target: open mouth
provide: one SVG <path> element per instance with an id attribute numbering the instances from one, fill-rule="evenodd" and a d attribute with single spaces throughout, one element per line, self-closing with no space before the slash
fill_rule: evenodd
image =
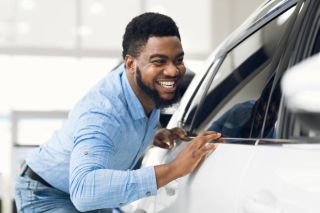
<path id="1" fill-rule="evenodd" d="M 179 94 L 177 93 L 179 81 L 176 79 L 163 79 L 161 80 L 157 80 L 156 82 L 156 86 L 155 90 L 157 91 L 159 98 L 161 98 L 162 101 L 172 101 L 176 99 L 176 96 L 177 98 Z M 170 102 L 170 104 L 171 104 L 175 102 Z"/>
<path id="2" fill-rule="evenodd" d="M 159 81 L 159 79 L 157 82 L 160 87 L 166 90 L 171 92 L 172 91 L 176 90 L 177 82 L 178 81 L 172 80 L 163 80 Z"/>
<path id="3" fill-rule="evenodd" d="M 158 81 L 158 84 L 162 87 L 168 89 L 174 88 L 176 86 L 176 82 L 174 81 Z"/>

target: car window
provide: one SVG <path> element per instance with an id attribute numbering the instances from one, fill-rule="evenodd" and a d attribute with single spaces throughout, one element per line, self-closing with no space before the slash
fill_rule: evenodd
<path id="1" fill-rule="evenodd" d="M 287 22 L 295 7 L 293 7 L 282 14 L 257 31 L 233 49 L 227 54 L 209 87 L 202 105 L 199 112 L 194 119 L 191 131 L 192 134 L 197 134 L 202 131 L 207 130 L 212 130 L 220 132 L 224 135 L 230 137 L 260 137 L 261 129 L 263 120 L 254 117 L 251 113 L 254 113 L 253 109 L 264 110 L 266 109 L 261 100 L 268 102 L 268 98 L 270 93 L 273 82 L 272 78 L 275 71 L 270 69 L 271 62 L 286 27 Z M 256 111 L 255 116 L 263 117 L 265 112 L 260 111 L 258 114 Z M 250 119 L 254 121 L 259 120 L 259 123 L 251 122 Z M 255 132 L 252 131 L 252 127 L 256 128 Z"/>
<path id="2" fill-rule="evenodd" d="M 180 124 L 184 129 L 189 130 L 189 129 L 191 125 L 192 119 L 195 114 L 197 108 L 207 89 L 206 86 L 210 86 L 209 82 L 213 80 L 210 77 L 217 67 L 221 62 L 221 58 L 219 58 L 214 61 L 209 67 L 207 71 L 204 75 L 199 83 L 199 84 L 195 90 L 195 93 L 190 97 L 190 101 L 186 107 L 184 113 L 182 117 L 181 124 Z"/>
<path id="3" fill-rule="evenodd" d="M 320 29 L 317 33 L 316 37 L 312 51 L 311 55 L 313 55 L 320 52 Z"/>

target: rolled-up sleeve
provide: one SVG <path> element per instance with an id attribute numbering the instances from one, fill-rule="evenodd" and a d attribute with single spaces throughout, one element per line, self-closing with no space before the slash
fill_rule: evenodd
<path id="1" fill-rule="evenodd" d="M 116 139 L 119 139 L 121 134 L 117 120 L 109 116 L 98 113 L 92 113 L 89 115 L 83 115 L 80 120 L 77 130 L 75 134 L 74 145 L 71 155 L 70 163 L 69 184 L 70 197 L 76 208 L 80 211 L 87 211 L 97 209 L 117 207 L 141 198 L 151 195 L 156 195 L 157 189 L 154 167 L 148 167 L 136 170 L 117 170 L 113 168 L 112 163 L 115 152 L 114 144 Z"/>

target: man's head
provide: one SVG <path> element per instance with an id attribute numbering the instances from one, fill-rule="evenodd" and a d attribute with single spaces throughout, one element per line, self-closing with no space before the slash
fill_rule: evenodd
<path id="1" fill-rule="evenodd" d="M 170 17 L 156 13 L 145 13 L 136 17 L 127 25 L 125 33 L 123 37 L 123 56 L 128 76 L 129 81 L 135 93 L 139 98 L 146 110 L 150 110 L 153 106 L 160 107 L 168 106 L 176 102 L 179 97 L 179 84 L 185 72 L 185 67 L 183 61 L 184 54 L 181 43 L 180 35 L 177 27 L 175 23 Z"/>
<path id="2" fill-rule="evenodd" d="M 130 55 L 134 57 L 138 57 L 142 47 L 146 44 L 149 38 L 153 36 L 157 37 L 170 36 L 176 36 L 181 40 L 178 28 L 175 22 L 168 16 L 157 13 L 147 12 L 149 13 L 144 13 L 134 18 L 130 21 L 126 27 L 125 33 L 123 36 L 123 40 L 122 45 L 123 49 L 122 54 L 124 60 L 126 55 Z"/>

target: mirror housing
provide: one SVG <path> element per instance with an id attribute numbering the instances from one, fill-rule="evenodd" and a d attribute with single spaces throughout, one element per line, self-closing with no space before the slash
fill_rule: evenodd
<path id="1" fill-rule="evenodd" d="M 305 60 L 288 70 L 285 74 L 282 80 L 281 84 L 285 103 L 287 107 L 296 117 L 301 123 L 311 129 L 316 131 L 320 131 L 320 54 L 317 55 Z"/>

